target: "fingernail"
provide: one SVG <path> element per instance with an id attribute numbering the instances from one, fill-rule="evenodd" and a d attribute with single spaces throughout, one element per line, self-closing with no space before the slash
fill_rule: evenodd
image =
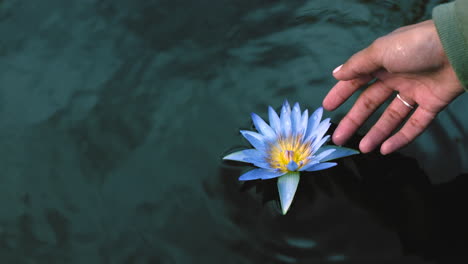
<path id="1" fill-rule="evenodd" d="M 341 146 L 339 145 L 343 145 L 345 142 L 345 140 L 343 140 L 343 134 L 339 132 L 337 134 L 336 129 L 332 136 L 332 140 L 335 144 Z"/>
<path id="2" fill-rule="evenodd" d="M 335 73 L 339 71 L 343 65 L 341 65 L 337 67 L 333 70 L 333 73 Z"/>

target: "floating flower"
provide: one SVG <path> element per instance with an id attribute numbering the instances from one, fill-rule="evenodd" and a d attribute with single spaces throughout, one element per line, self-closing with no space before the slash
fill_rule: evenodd
<path id="1" fill-rule="evenodd" d="M 329 118 L 322 120 L 323 108 L 319 107 L 309 118 L 307 109 L 301 114 L 300 106 L 297 102 L 292 109 L 286 100 L 283 105 L 279 116 L 270 105 L 269 110 L 269 125 L 260 117 L 252 112 L 252 120 L 258 132 L 242 130 L 240 132 L 254 148 L 235 152 L 224 157 L 223 159 L 251 163 L 258 168 L 249 171 L 240 176 L 239 180 L 244 181 L 260 179 L 264 180 L 278 178 L 277 185 L 283 214 L 286 214 L 293 200 L 300 178 L 300 171 L 320 171 L 334 166 L 338 163 L 328 161 L 360 153 L 352 149 L 325 144 L 331 136 L 325 135 L 331 124 Z"/>

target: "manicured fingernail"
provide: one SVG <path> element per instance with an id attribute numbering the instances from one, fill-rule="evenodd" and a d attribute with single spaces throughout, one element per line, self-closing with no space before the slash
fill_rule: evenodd
<path id="1" fill-rule="evenodd" d="M 341 65 L 337 67 L 333 70 L 333 73 L 335 73 L 339 71 L 343 65 Z"/>

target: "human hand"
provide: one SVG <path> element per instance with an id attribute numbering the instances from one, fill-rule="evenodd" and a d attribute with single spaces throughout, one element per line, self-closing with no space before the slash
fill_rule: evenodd
<path id="1" fill-rule="evenodd" d="M 337 108 L 362 86 L 375 79 L 377 80 L 363 91 L 351 109 L 340 122 L 332 137 L 334 144 L 343 145 L 380 105 L 386 101 L 394 92 L 398 92 L 402 100 L 394 98 L 379 119 L 361 140 L 359 147 L 363 153 L 370 152 L 381 144 L 380 151 L 384 155 L 392 152 L 408 144 L 424 131 L 439 112 L 458 96 L 464 92 L 463 88 L 445 54 L 434 24 L 431 19 L 420 23 L 400 28 L 376 40 L 368 47 L 353 55 L 346 63 L 334 70 L 333 76 L 339 80 L 323 100 L 323 107 L 327 110 L 331 111 Z M 392 133 L 406 118 L 412 110 L 411 106 L 414 106 L 414 111 L 400 130 L 393 135 Z M 403 101 L 407 102 L 409 106 L 405 105 Z"/>

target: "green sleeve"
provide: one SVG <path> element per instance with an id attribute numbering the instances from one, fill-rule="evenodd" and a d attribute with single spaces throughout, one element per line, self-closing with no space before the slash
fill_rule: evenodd
<path id="1" fill-rule="evenodd" d="M 468 91 L 468 0 L 455 0 L 457 1 L 439 5 L 434 8 L 432 13 L 433 19 L 443 46 L 449 60 L 465 90 Z"/>

